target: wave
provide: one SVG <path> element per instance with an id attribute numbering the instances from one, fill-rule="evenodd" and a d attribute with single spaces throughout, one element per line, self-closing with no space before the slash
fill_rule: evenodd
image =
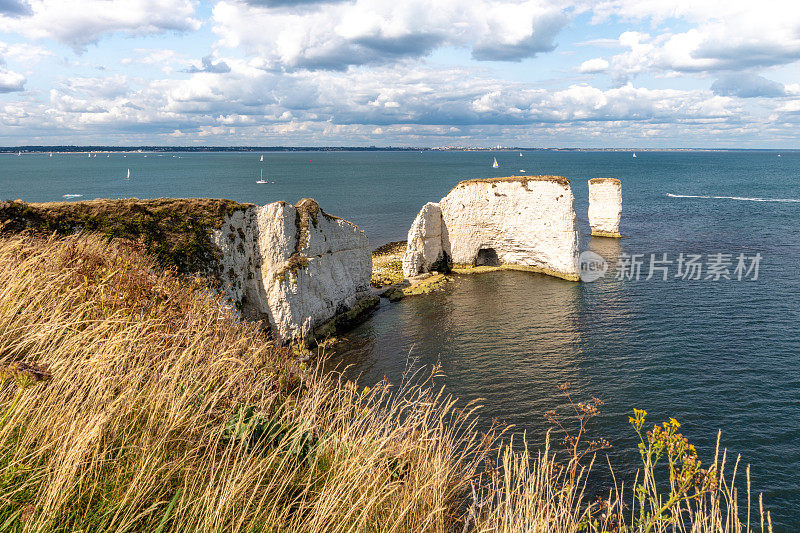
<path id="1" fill-rule="evenodd" d="M 682 198 L 714 199 L 723 199 L 743 201 L 766 202 L 798 203 L 800 203 L 800 199 L 767 198 L 749 197 L 718 196 L 694 195 L 681 195 L 668 193 L 665 195 L 669 197 Z"/>
<path id="2" fill-rule="evenodd" d="M 84 195 L 80 194 L 65 194 L 61 196 L 66 199 L 82 197 Z"/>

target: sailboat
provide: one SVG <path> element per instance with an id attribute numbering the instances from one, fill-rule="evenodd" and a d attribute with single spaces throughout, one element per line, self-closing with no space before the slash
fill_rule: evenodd
<path id="1" fill-rule="evenodd" d="M 520 151 L 519 156 L 519 157 L 523 157 L 523 155 Z"/>
<path id="2" fill-rule="evenodd" d="M 263 160 L 263 155 L 261 155 L 260 158 L 260 162 L 263 162 L 264 158 Z"/>
<path id="3" fill-rule="evenodd" d="M 52 158 L 53 155 L 51 151 L 49 154 L 49 158 L 50 156 Z"/>
<path id="4" fill-rule="evenodd" d="M 493 158 L 493 161 L 492 168 L 500 168 L 495 156 L 495 158 Z"/>
<path id="5" fill-rule="evenodd" d="M 16 155 L 21 156 L 21 151 L 18 151 L 18 154 Z"/>
<path id="6" fill-rule="evenodd" d="M 127 174 L 125 178 L 126 179 L 130 179 L 130 170 L 129 167 L 127 170 Z"/>
<path id="7" fill-rule="evenodd" d="M 637 158 L 636 152 L 635 154 L 634 152 L 632 157 L 634 158 Z"/>
<path id="8" fill-rule="evenodd" d="M 263 169 L 261 169 L 260 178 L 256 183 L 259 184 L 265 184 L 269 183 L 269 182 L 263 179 Z"/>

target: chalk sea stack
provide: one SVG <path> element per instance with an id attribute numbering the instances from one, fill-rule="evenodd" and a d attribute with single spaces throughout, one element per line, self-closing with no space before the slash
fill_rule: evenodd
<path id="1" fill-rule="evenodd" d="M 593 236 L 618 238 L 622 237 L 619 230 L 622 207 L 621 183 L 619 179 L 611 178 L 594 178 L 589 180 L 589 206 L 588 215 Z"/>
<path id="2" fill-rule="evenodd" d="M 543 273 L 572 281 L 578 281 L 578 235 L 575 223 L 574 200 L 568 179 L 560 176 L 512 176 L 497 178 L 477 179 L 462 181 L 438 203 L 428 203 L 422 208 L 409 231 L 407 249 L 403 261 L 404 276 L 411 277 L 433 270 L 468 269 L 481 266 L 510 268 Z"/>

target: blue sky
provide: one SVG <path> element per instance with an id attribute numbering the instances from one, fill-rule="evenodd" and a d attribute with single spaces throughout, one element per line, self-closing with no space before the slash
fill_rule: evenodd
<path id="1" fill-rule="evenodd" d="M 186 0 L 0 0 L 0 145 L 47 144 L 490 146 L 800 148 L 800 2 L 779 0 L 759 2 L 732 0 L 599 0 L 595 1 L 479 0 L 225 0 L 217 2 Z"/>

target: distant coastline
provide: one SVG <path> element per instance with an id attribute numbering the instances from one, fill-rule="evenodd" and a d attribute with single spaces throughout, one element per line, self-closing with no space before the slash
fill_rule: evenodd
<path id="1" fill-rule="evenodd" d="M 113 146 L 91 145 L 82 146 L 72 145 L 21 145 L 0 147 L 0 154 L 33 153 L 138 153 L 160 153 L 188 152 L 198 153 L 221 152 L 349 152 L 353 151 L 368 152 L 409 152 L 413 151 L 428 152 L 456 151 L 477 152 L 504 152 L 509 151 L 546 152 L 724 152 L 798 152 L 800 149 L 760 148 L 648 148 L 637 147 L 617 148 L 606 148 L 550 147 L 546 148 L 520 147 L 401 147 L 389 146 L 385 147 L 367 146 L 317 147 L 309 146 L 301 147 L 279 146 L 202 146 Z"/>

